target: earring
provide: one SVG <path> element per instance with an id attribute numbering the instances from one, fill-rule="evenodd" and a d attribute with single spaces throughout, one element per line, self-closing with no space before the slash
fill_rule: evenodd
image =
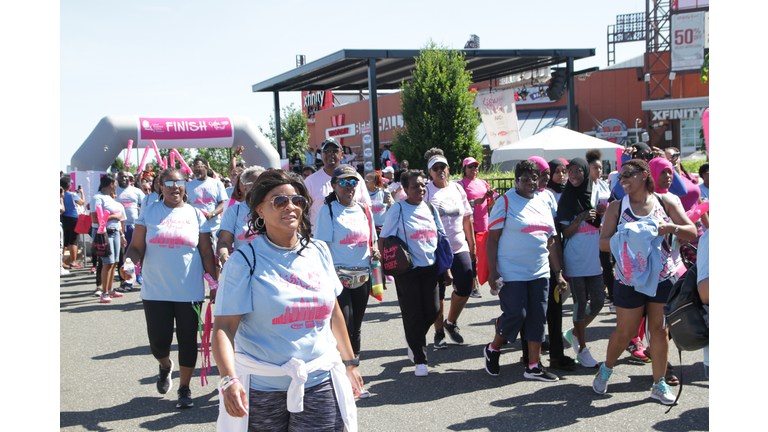
<path id="1" fill-rule="evenodd" d="M 255 221 L 255 226 L 257 229 L 261 229 L 265 226 L 265 222 L 263 218 L 259 215 Z"/>

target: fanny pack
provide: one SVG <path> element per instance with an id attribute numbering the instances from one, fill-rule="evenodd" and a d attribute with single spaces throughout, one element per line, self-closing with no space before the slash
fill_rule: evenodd
<path id="1" fill-rule="evenodd" d="M 116 233 L 117 231 L 117 229 L 115 228 L 106 228 L 106 231 L 107 235 L 111 235 L 110 236 Z"/>
<path id="2" fill-rule="evenodd" d="M 344 288 L 354 289 L 359 287 L 366 283 L 370 278 L 370 267 L 353 267 L 337 266 L 335 269 L 341 283 Z"/>

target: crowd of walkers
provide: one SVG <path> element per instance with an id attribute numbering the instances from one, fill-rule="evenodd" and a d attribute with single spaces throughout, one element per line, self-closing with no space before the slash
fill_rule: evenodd
<path id="1" fill-rule="evenodd" d="M 210 346 L 219 370 L 219 430 L 356 430 L 355 399 L 370 396 L 356 367 L 366 358 L 361 349 L 366 309 L 384 252 L 382 239 L 397 238 L 408 249 L 413 265 L 406 271 L 378 283 L 394 282 L 404 330 L 405 345 L 416 376 L 428 376 L 427 336 L 434 327 L 434 349 L 465 343 L 458 323 L 470 298 L 483 296 L 478 288 L 488 281 L 491 295 L 498 296 L 501 313 L 494 321 L 491 341 L 483 346 L 484 369 L 492 376 L 501 375 L 501 349 L 521 336 L 525 379 L 553 382 L 560 379 L 552 370 L 572 371 L 578 366 L 596 370 L 592 390 L 605 395 L 617 359 L 627 350 L 635 360 L 652 363 L 653 382 L 650 396 L 669 406 L 674 400 L 669 386 L 678 382 L 667 360 L 670 339 L 662 311 L 682 264 L 677 248 L 686 242 L 708 248 L 708 216 L 694 223 L 686 214 L 709 197 L 708 163 L 703 165 L 697 177 L 686 172 L 675 149 L 664 152 L 640 143 L 626 149 L 619 170 L 604 177 L 600 150 L 589 150 L 583 158 L 546 160 L 534 156 L 515 165 L 514 188 L 500 195 L 477 175 L 481 164 L 470 156 L 460 164 L 461 181 L 450 181 L 451 165 L 441 148 L 426 151 L 428 172 L 408 168 L 408 161 L 361 176 L 336 140 L 328 139 L 304 160 L 319 158 L 318 168 L 285 171 L 235 163 L 243 148 L 235 149 L 227 181 L 211 171 L 207 160 L 198 157 L 192 162 L 193 179 L 172 167 L 152 176 L 123 173 L 102 175 L 99 188 L 87 207 L 95 237 L 100 214 L 107 214 L 106 233 L 113 251 L 94 265 L 98 300 L 106 304 L 132 290 L 134 280 L 140 284 L 150 349 L 158 363 L 157 390 L 162 394 L 170 392 L 175 364 L 170 355 L 174 329 L 178 343 L 178 409 L 194 406 L 189 385 L 198 358 L 198 325 L 207 285 L 211 302 L 216 304 Z M 62 247 L 70 251 L 61 271 L 77 267 L 77 234 L 73 231 L 85 201 L 81 189 L 71 193 L 71 179 L 61 175 Z M 606 304 L 617 320 L 605 354 L 589 351 L 587 329 Z M 569 291 L 573 297 L 572 325 L 563 332 L 563 306 Z M 450 244 L 451 263 L 440 273 L 441 238 Z M 627 248 L 648 254 L 639 262 L 619 258 Z M 549 353 L 549 368 L 542 363 L 542 351 Z M 121 286 L 112 288 L 116 268 Z M 565 354 L 565 346 L 573 347 L 573 358 Z M 135 278 L 127 260 L 137 264 Z"/>

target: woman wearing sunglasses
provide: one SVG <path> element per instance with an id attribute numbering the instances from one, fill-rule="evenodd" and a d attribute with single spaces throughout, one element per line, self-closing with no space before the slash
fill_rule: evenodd
<path id="1" fill-rule="evenodd" d="M 259 236 L 233 254 L 222 271 L 212 336 L 212 351 L 221 376 L 218 430 L 326 430 L 341 431 L 344 426 L 351 430 L 357 416 L 353 399 L 361 394 L 363 384 L 337 297 L 343 288 L 335 271 L 330 251 L 325 243 L 310 239 L 309 196 L 300 176 L 281 170 L 270 169 L 261 174 L 246 197 L 251 213 L 249 228 Z"/>
<path id="2" fill-rule="evenodd" d="M 135 263 L 141 261 L 144 280 L 140 296 L 143 302 L 151 352 L 159 364 L 159 375 L 157 381 L 157 389 L 160 394 L 166 394 L 172 387 L 171 375 L 175 363 L 169 357 L 175 327 L 179 352 L 178 361 L 180 376 L 177 408 L 190 408 L 194 406 L 189 385 L 197 361 L 198 314 L 194 307 L 200 307 L 205 298 L 204 273 L 214 274 L 216 267 L 214 259 L 209 227 L 204 216 L 189 204 L 185 188 L 186 183 L 185 176 L 176 168 L 168 168 L 160 174 L 161 193 L 157 202 L 147 207 L 137 221 L 132 241 L 125 255 Z M 122 277 L 129 279 L 130 275 L 121 268 Z M 210 292 L 211 301 L 215 301 L 215 289 Z"/>
<path id="3" fill-rule="evenodd" d="M 334 265 L 344 288 L 337 301 L 343 314 L 354 354 L 359 358 L 361 347 L 361 327 L 372 285 L 371 280 L 371 262 L 379 259 L 378 247 L 374 247 L 377 238 L 370 209 L 356 200 L 355 194 L 359 178 L 355 169 L 348 165 L 341 165 L 334 170 L 331 182 L 334 190 L 325 199 L 325 205 L 320 209 L 314 238 L 325 242 L 329 247 Z"/>
<path id="4" fill-rule="evenodd" d="M 250 219 L 250 211 L 247 201 L 243 199 L 225 210 L 222 216 L 222 220 L 216 249 L 221 266 L 223 266 L 233 251 L 238 249 L 244 244 L 251 242 L 256 236 L 255 232 L 251 232 L 248 227 Z M 237 181 L 238 195 L 244 198 L 251 189 L 260 174 L 266 170 L 260 166 L 252 166 L 243 171 Z"/>
<path id="5" fill-rule="evenodd" d="M 443 226 L 437 211 L 432 211 L 424 202 L 427 178 L 421 170 L 407 170 L 400 177 L 407 198 L 394 204 L 388 211 L 381 232 L 381 237 L 397 236 L 406 243 L 413 262 L 413 269 L 395 277 L 397 294 L 404 326 L 409 359 L 415 364 L 415 376 L 428 376 L 426 349 L 426 334 L 437 318 L 440 310 L 437 265 L 435 257 L 438 244 L 438 230 L 443 230 Z M 378 242 L 381 253 L 382 242 Z"/>
<path id="6" fill-rule="evenodd" d="M 440 349 L 448 347 L 445 338 L 446 333 L 455 344 L 465 343 L 457 322 L 468 300 L 474 285 L 473 263 L 476 259 L 476 241 L 472 224 L 472 210 L 463 187 L 456 182 L 451 182 L 448 162 L 441 149 L 433 148 L 427 151 L 425 156 L 428 160 L 428 168 L 432 181 L 426 186 L 425 199 L 436 208 L 452 248 L 453 262 L 450 271 L 438 277 L 439 289 L 440 312 L 435 322 L 434 347 Z M 454 285 L 451 295 L 450 307 L 446 317 L 444 313 L 444 301 L 446 286 Z"/>
<path id="7" fill-rule="evenodd" d="M 650 396 L 666 405 L 674 403 L 674 397 L 665 379 L 669 344 L 668 331 L 664 324 L 664 306 L 675 281 L 679 258 L 674 259 L 667 235 L 674 234 L 685 241 L 696 237 L 696 228 L 679 205 L 666 194 L 654 194 L 655 186 L 648 163 L 639 159 L 633 159 L 623 164 L 619 176 L 620 186 L 626 193 L 625 197 L 610 204 L 604 218 L 599 241 L 601 250 L 611 251 L 616 259 L 614 291 L 614 303 L 616 307 L 617 325 L 609 340 L 605 361 L 601 366 L 592 386 L 596 393 L 604 395 L 616 361 L 632 338 L 637 337 L 637 331 L 645 310 L 652 342 L 649 349 L 652 355 L 653 383 Z"/>

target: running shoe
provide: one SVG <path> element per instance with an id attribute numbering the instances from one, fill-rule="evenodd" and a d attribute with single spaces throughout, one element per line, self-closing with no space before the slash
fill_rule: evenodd
<path id="1" fill-rule="evenodd" d="M 475 298 L 482 298 L 482 294 L 480 292 L 478 288 L 475 288 L 471 291 L 470 296 L 470 297 Z"/>
<path id="2" fill-rule="evenodd" d="M 450 324 L 444 319 L 443 325 L 444 329 L 450 338 L 457 344 L 463 344 L 464 340 L 460 333 L 459 327 L 458 327 L 457 323 Z"/>
<path id="3" fill-rule="evenodd" d="M 361 394 L 358 397 L 358 399 L 363 399 L 368 398 L 371 396 L 370 392 L 364 389 L 363 389 Z"/>
<path id="4" fill-rule="evenodd" d="M 122 297 L 125 295 L 121 293 L 116 291 L 115 289 L 111 289 L 113 290 L 109 290 L 109 294 L 111 297 L 115 297 L 117 298 Z"/>
<path id="5" fill-rule="evenodd" d="M 434 348 L 438 349 L 442 349 L 447 348 L 447 343 L 445 340 L 445 331 L 443 330 L 437 330 L 435 331 L 434 340 Z"/>
<path id="6" fill-rule="evenodd" d="M 168 393 L 172 387 L 172 381 L 171 377 L 174 364 L 170 358 L 170 368 L 164 368 L 161 366 L 159 366 L 159 373 L 156 386 L 159 393 L 164 394 Z"/>
<path id="7" fill-rule="evenodd" d="M 415 376 L 420 376 L 418 377 L 424 376 L 428 376 L 428 369 L 426 364 L 417 364 L 415 367 Z"/>
<path id="8" fill-rule="evenodd" d="M 70 271 L 64 268 L 65 267 L 60 267 L 60 276 L 66 275 L 70 274 Z"/>
<path id="9" fill-rule="evenodd" d="M 616 314 L 616 308 L 613 302 L 611 302 L 609 306 L 609 312 L 612 314 Z"/>
<path id="10" fill-rule="evenodd" d="M 576 357 L 576 362 L 581 365 L 588 368 L 593 368 L 598 366 L 598 364 L 591 355 L 589 350 L 586 346 Z"/>
<path id="11" fill-rule="evenodd" d="M 94 292 L 94 296 L 99 297 L 101 297 L 103 293 L 101 287 L 97 287 L 96 291 Z"/>
<path id="12" fill-rule="evenodd" d="M 538 366 L 532 369 L 528 366 L 525 367 L 524 377 L 528 379 L 533 379 L 548 382 L 555 382 L 560 379 L 554 374 L 545 370 L 545 369 L 539 362 Z"/>
<path id="13" fill-rule="evenodd" d="M 576 362 L 571 358 L 567 356 L 563 356 L 562 358 L 558 359 L 552 359 L 550 356 L 550 368 L 558 369 L 567 371 L 571 371 L 575 370 Z"/>
<path id="14" fill-rule="evenodd" d="M 143 278 L 141 273 L 139 271 L 136 276 L 136 281 L 139 285 L 143 285 Z"/>
<path id="15" fill-rule="evenodd" d="M 70 266 L 72 268 L 77 268 L 75 269 L 83 268 L 83 266 L 73 262 Z"/>
<path id="16" fill-rule="evenodd" d="M 178 401 L 175 408 L 183 409 L 191 408 L 195 405 L 191 397 L 191 391 L 188 386 L 181 386 L 177 392 L 178 397 Z"/>
<path id="17" fill-rule="evenodd" d="M 592 385 L 593 390 L 598 394 L 604 395 L 607 391 L 607 385 L 610 378 L 614 370 L 608 368 L 602 363 L 599 370 L 594 379 Z"/>
<path id="18" fill-rule="evenodd" d="M 111 303 L 112 300 L 108 294 L 105 293 L 100 296 L 100 302 L 103 303 Z"/>
<path id="19" fill-rule="evenodd" d="M 652 386 L 651 393 L 651 398 L 659 400 L 662 404 L 666 405 L 670 405 L 674 404 L 675 397 L 672 393 L 670 386 L 666 383 L 665 378 L 661 377 L 658 382 Z"/>
<path id="20" fill-rule="evenodd" d="M 490 348 L 492 344 L 488 344 L 484 349 L 485 369 L 488 374 L 494 376 L 498 376 L 500 373 L 499 358 L 500 360 L 500 351 L 492 351 Z"/>
<path id="21" fill-rule="evenodd" d="M 630 342 L 626 350 L 631 354 L 631 360 L 637 361 L 643 363 L 651 363 L 651 358 L 646 351 L 640 338 L 635 336 Z"/>

